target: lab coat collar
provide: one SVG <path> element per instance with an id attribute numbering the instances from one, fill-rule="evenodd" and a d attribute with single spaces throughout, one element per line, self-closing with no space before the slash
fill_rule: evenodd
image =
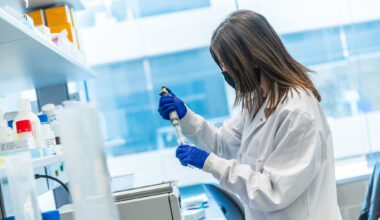
<path id="1" fill-rule="evenodd" d="M 265 114 L 268 108 L 268 98 L 266 98 L 262 106 L 261 106 L 256 114 L 252 120 L 251 127 L 252 125 L 252 133 L 254 133 L 257 128 L 258 128 L 265 123 L 267 118 Z"/>
<path id="2" fill-rule="evenodd" d="M 254 133 L 256 129 L 257 129 L 263 125 L 266 121 L 267 120 L 267 116 L 266 114 L 269 109 L 269 95 L 268 95 L 264 102 L 252 120 L 253 132 L 251 133 Z M 278 88 L 277 82 L 274 83 L 274 84 L 275 99 L 276 103 L 279 97 Z"/>

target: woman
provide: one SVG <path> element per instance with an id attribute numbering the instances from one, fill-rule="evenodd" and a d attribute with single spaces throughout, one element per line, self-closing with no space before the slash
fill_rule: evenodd
<path id="1" fill-rule="evenodd" d="M 332 139 L 328 124 L 319 103 L 321 98 L 308 75 L 310 70 L 292 58 L 271 26 L 263 16 L 255 12 L 243 10 L 232 13 L 215 31 L 212 37 L 210 51 L 215 61 L 221 68 L 225 79 L 236 91 L 235 105 L 242 104 L 242 113 L 236 117 L 225 121 L 222 128 L 217 128 L 192 111 L 177 97 L 173 94 L 161 97 L 159 111 L 163 118 L 169 119 L 169 112 L 177 110 L 184 135 L 202 149 L 188 145 L 180 145 L 176 152 L 176 156 L 184 166 L 192 165 L 210 173 L 220 181 L 221 186 L 238 195 L 244 203 L 247 219 L 296 220 L 331 220 L 341 219 L 337 202 Z"/>

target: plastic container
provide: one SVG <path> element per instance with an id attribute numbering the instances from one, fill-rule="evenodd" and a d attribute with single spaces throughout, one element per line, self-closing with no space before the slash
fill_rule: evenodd
<path id="1" fill-rule="evenodd" d="M 42 213 L 42 220 L 60 220 L 61 218 L 58 210 L 52 210 L 54 211 L 50 211 Z M 15 220 L 15 217 L 13 216 L 9 216 L 11 217 L 2 218 L 2 220 Z"/>
<path id="2" fill-rule="evenodd" d="M 98 110 L 94 105 L 79 103 L 71 103 L 68 105 L 65 104 L 65 108 L 59 112 L 59 122 L 61 126 L 62 138 L 64 149 L 64 156 L 68 177 L 70 180 L 70 189 L 73 202 L 74 211 L 74 217 L 79 220 L 90 219 L 107 219 L 118 220 L 119 218 L 111 192 L 110 179 L 105 159 L 104 146 L 101 133 Z"/>
<path id="3" fill-rule="evenodd" d="M 43 115 L 39 115 L 38 118 L 39 118 L 41 123 L 43 136 L 44 140 L 44 146 L 45 144 L 44 152 L 45 156 L 47 156 L 55 154 L 55 150 L 56 144 L 55 135 L 50 126 L 48 123 L 48 116 L 44 114 Z"/>
<path id="4" fill-rule="evenodd" d="M 7 123 L 4 119 L 4 115 L 7 104 L 6 97 L 4 96 L 0 96 L 0 143 L 8 143 L 14 141 L 12 129 L 9 128 Z"/>
<path id="5" fill-rule="evenodd" d="M 12 203 L 13 213 L 12 213 L 15 217 L 15 219 L 24 220 L 41 220 L 41 215 L 40 210 L 38 204 L 35 183 L 32 166 L 32 162 L 31 157 L 27 152 L 10 155 L 5 157 L 5 168 L 6 170 L 10 194 Z"/>
<path id="6" fill-rule="evenodd" d="M 7 122 L 1 119 L 0 120 L 0 143 L 8 143 L 14 141 L 13 133 L 12 129 L 8 127 Z"/>
<path id="7" fill-rule="evenodd" d="M 16 131 L 18 130 L 16 123 L 19 121 L 25 120 L 29 120 L 31 124 L 32 132 L 35 143 L 36 148 L 42 148 L 43 146 L 43 140 L 42 129 L 41 124 L 39 119 L 36 115 L 31 112 L 31 105 L 29 100 L 27 99 L 22 99 L 18 101 L 17 106 L 19 112 L 16 117 L 15 117 L 13 126 Z"/>
<path id="8" fill-rule="evenodd" d="M 42 107 L 42 112 L 48 116 L 48 121 L 52 131 L 54 132 L 56 141 L 56 145 L 61 145 L 60 127 L 58 119 L 58 117 L 55 105 L 53 104 L 47 104 L 43 106 Z"/>

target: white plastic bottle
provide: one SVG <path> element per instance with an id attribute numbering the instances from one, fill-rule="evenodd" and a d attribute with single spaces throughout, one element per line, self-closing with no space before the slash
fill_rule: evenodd
<path id="1" fill-rule="evenodd" d="M 0 143 L 8 143 L 13 141 L 14 140 L 13 136 L 13 132 L 11 128 L 8 127 L 7 123 L 3 118 L 3 112 L 4 111 L 0 110 Z"/>
<path id="2" fill-rule="evenodd" d="M 43 115 L 39 115 L 38 117 L 40 120 L 42 126 L 42 130 L 44 141 L 45 148 L 44 149 L 45 156 L 47 156 L 55 154 L 55 150 L 56 144 L 55 135 L 50 126 L 48 123 L 48 116 L 44 114 Z"/>
<path id="3" fill-rule="evenodd" d="M 38 204 L 36 188 L 33 172 L 32 160 L 30 154 L 23 152 L 24 153 L 19 153 L 5 157 L 5 166 L 9 188 L 13 211 L 12 213 L 15 217 L 15 219 L 22 220 L 41 220 L 41 214 L 40 209 Z"/>
<path id="4" fill-rule="evenodd" d="M 14 141 L 13 134 L 13 133 L 12 129 L 5 125 L 5 123 L 1 122 L 0 123 L 0 143 L 8 143 Z"/>
<path id="5" fill-rule="evenodd" d="M 42 105 L 42 109 L 43 113 L 47 115 L 50 126 L 55 135 L 56 145 L 61 145 L 61 144 L 60 126 L 58 120 L 57 112 L 56 108 L 54 104 L 47 104 L 43 106 Z"/>
<path id="6" fill-rule="evenodd" d="M 76 103 L 72 103 L 66 106 L 59 113 L 59 122 L 61 126 L 62 138 L 64 149 L 64 156 L 68 177 L 70 181 L 71 194 L 73 202 L 74 211 L 74 219 L 80 220 L 95 219 L 106 219 L 119 220 L 119 216 L 112 196 L 110 184 L 110 179 L 104 153 L 104 145 L 101 133 L 98 110 L 96 106 L 90 104 Z"/>
<path id="7" fill-rule="evenodd" d="M 6 97 L 4 96 L 0 96 L 0 143 L 8 143 L 14 141 L 12 129 L 8 127 L 7 123 L 4 119 L 4 115 L 6 106 Z"/>
<path id="8" fill-rule="evenodd" d="M 27 120 L 16 121 L 17 132 L 19 140 L 27 140 L 28 144 L 28 148 L 32 149 L 35 148 L 35 143 L 32 131 L 32 127 L 30 122 L 31 121 Z"/>
<path id="9" fill-rule="evenodd" d="M 42 129 L 41 124 L 39 119 L 36 115 L 31 112 L 31 104 L 29 100 L 27 99 L 22 99 L 17 102 L 18 113 L 14 120 L 13 128 L 17 130 L 16 123 L 19 121 L 25 120 L 29 120 L 31 124 L 33 137 L 34 139 L 36 148 L 42 148 L 43 146 L 43 140 Z"/>

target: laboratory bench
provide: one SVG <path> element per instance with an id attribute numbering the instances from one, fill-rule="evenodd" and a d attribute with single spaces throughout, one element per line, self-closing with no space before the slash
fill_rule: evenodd
<path id="1" fill-rule="evenodd" d="M 244 219 L 244 209 L 241 202 L 233 195 L 222 189 L 219 185 L 213 184 L 197 184 L 199 185 L 194 185 L 182 187 L 179 188 L 182 200 L 201 195 L 205 193 L 208 199 L 208 203 L 209 207 L 205 209 L 206 216 L 206 220 L 237 220 Z"/>

